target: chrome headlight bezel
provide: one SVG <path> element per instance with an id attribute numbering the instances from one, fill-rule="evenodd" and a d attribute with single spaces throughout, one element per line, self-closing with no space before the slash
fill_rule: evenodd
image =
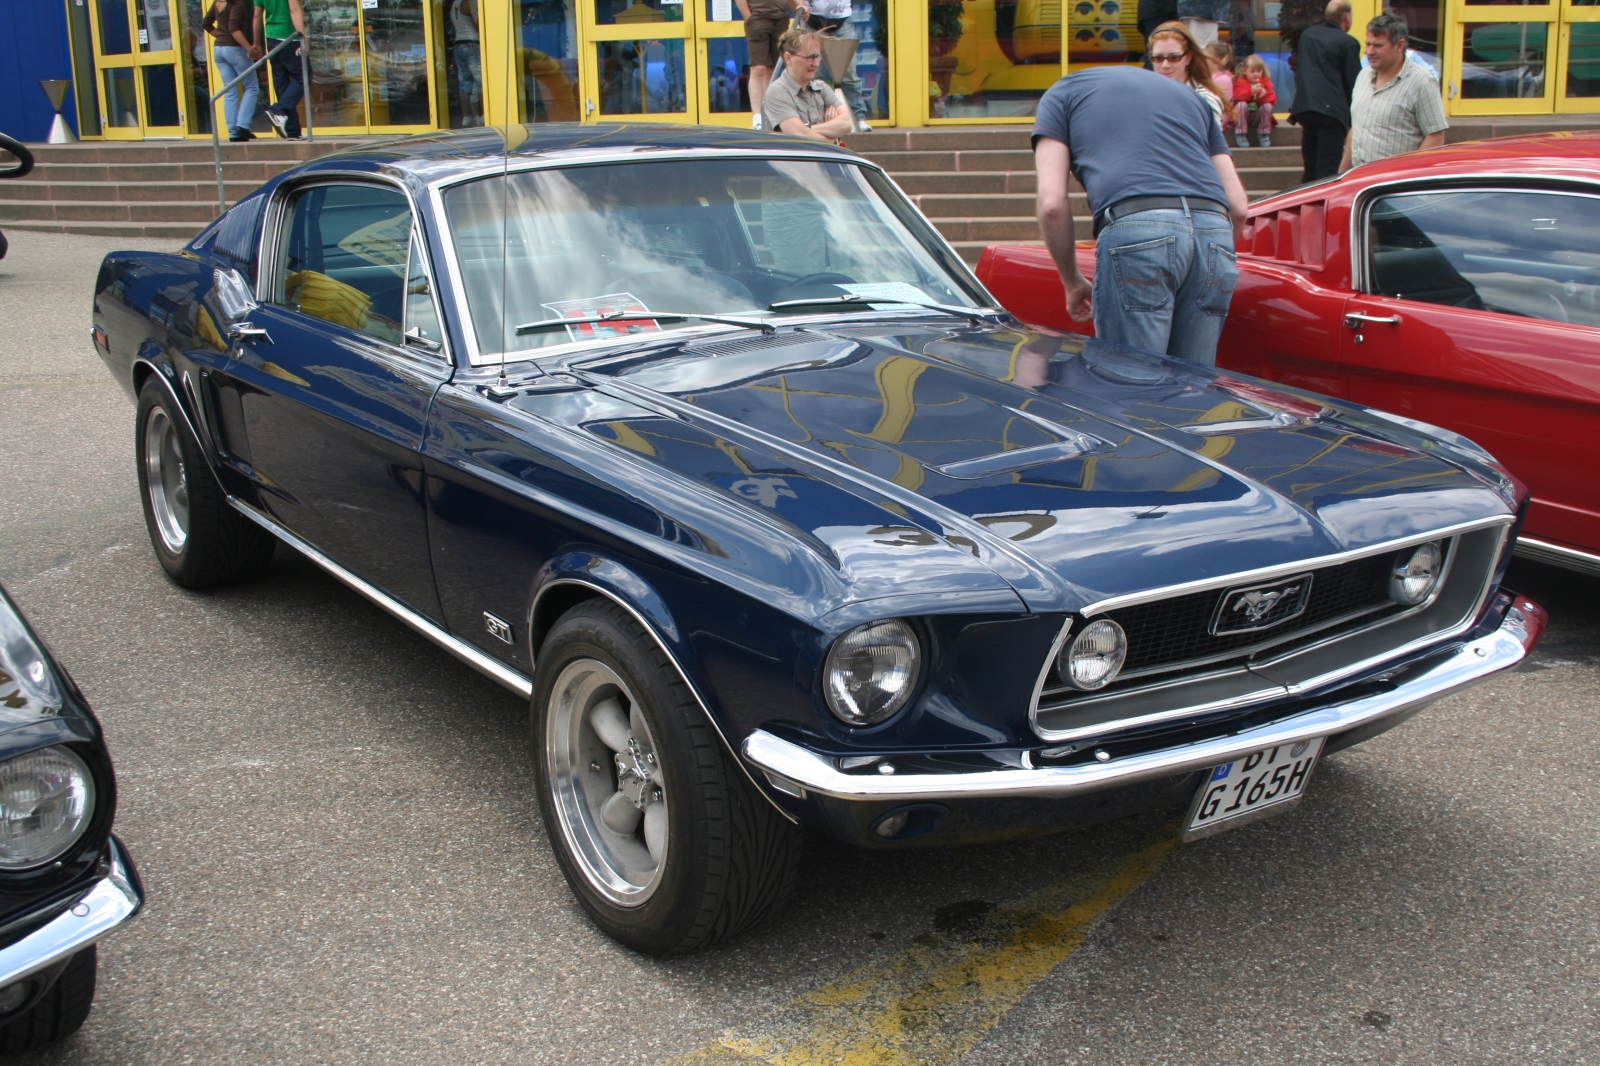
<path id="1" fill-rule="evenodd" d="M 73 852 L 95 822 L 100 792 L 88 761 L 66 745 L 55 745 L 19 754 L 0 763 L 0 874 L 18 873 L 48 865 Z M 42 839 L 28 847 L 21 846 L 25 834 L 38 834 L 38 829 L 12 834 L 13 824 L 34 818 L 45 803 L 52 806 L 45 819 L 59 822 L 54 828 L 44 828 Z"/>
<path id="2" fill-rule="evenodd" d="M 1128 648 L 1127 636 L 1121 625 L 1109 618 L 1098 618 L 1088 622 L 1064 644 L 1057 656 L 1056 669 L 1058 675 L 1065 684 L 1079 691 L 1099 691 L 1114 681 L 1125 664 Z M 1097 659 L 1102 669 L 1097 675 L 1084 677 L 1072 667 L 1081 654 L 1086 663 L 1091 657 Z M 1090 647 L 1108 640 L 1111 644 L 1109 649 Z"/>
<path id="3" fill-rule="evenodd" d="M 1444 554 L 1442 541 L 1429 541 L 1415 546 L 1395 567 L 1390 576 L 1388 593 L 1393 601 L 1406 607 L 1416 607 L 1428 601 L 1439 588 L 1444 569 Z"/>
<path id="4" fill-rule="evenodd" d="M 832 642 L 824 659 L 822 673 L 822 692 L 827 709 L 839 721 L 852 728 L 867 728 L 885 723 L 909 704 L 920 683 L 924 658 L 922 642 L 915 627 L 903 619 L 882 619 L 859 625 L 843 633 Z M 882 699 L 861 699 L 862 692 L 870 684 L 884 694 Z M 875 650 L 888 656 L 875 666 L 862 660 L 872 656 Z M 861 668 L 864 664 L 873 668 L 873 677 L 861 677 Z"/>

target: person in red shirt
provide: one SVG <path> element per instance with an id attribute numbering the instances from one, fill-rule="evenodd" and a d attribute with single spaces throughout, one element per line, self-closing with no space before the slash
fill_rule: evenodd
<path id="1" fill-rule="evenodd" d="M 1236 113 L 1235 130 L 1236 144 L 1242 148 L 1248 146 L 1247 130 L 1253 127 L 1258 133 L 1261 147 L 1269 147 L 1271 143 L 1271 132 L 1275 124 L 1274 107 L 1277 97 L 1265 63 L 1259 55 L 1251 55 L 1241 63 L 1233 84 L 1233 97 Z"/>

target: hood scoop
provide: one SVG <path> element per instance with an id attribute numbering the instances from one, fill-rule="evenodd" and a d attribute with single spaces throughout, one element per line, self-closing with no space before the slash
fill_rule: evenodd
<path id="1" fill-rule="evenodd" d="M 985 478 L 989 476 L 1077 458 L 1098 452 L 1115 450 L 1111 443 L 1088 433 L 1067 429 L 1059 424 L 1014 407 L 1005 407 L 1006 411 L 1061 439 L 1045 444 L 1008 450 L 949 463 L 931 468 L 948 477 L 964 480 Z"/>

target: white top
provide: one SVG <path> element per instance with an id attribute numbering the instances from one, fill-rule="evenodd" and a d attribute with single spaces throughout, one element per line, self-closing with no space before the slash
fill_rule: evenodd
<path id="1" fill-rule="evenodd" d="M 852 12 L 852 5 L 851 0 L 814 0 L 805 4 L 810 13 L 817 16 L 833 19 L 848 18 Z"/>
<path id="2" fill-rule="evenodd" d="M 450 8 L 450 17 L 455 33 L 455 38 L 458 43 L 479 40 L 479 32 L 476 20 L 468 16 L 461 10 L 467 0 L 457 0 Z"/>

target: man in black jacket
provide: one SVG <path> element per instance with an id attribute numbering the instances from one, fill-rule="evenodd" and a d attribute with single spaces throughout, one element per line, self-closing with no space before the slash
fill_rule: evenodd
<path id="1" fill-rule="evenodd" d="M 1326 22 L 1306 29 L 1299 38 L 1296 53 L 1296 88 L 1290 119 L 1302 128 L 1303 183 L 1337 174 L 1351 121 L 1350 100 L 1360 69 L 1360 45 L 1348 32 L 1353 20 L 1350 0 L 1330 0 L 1325 10 Z"/>

